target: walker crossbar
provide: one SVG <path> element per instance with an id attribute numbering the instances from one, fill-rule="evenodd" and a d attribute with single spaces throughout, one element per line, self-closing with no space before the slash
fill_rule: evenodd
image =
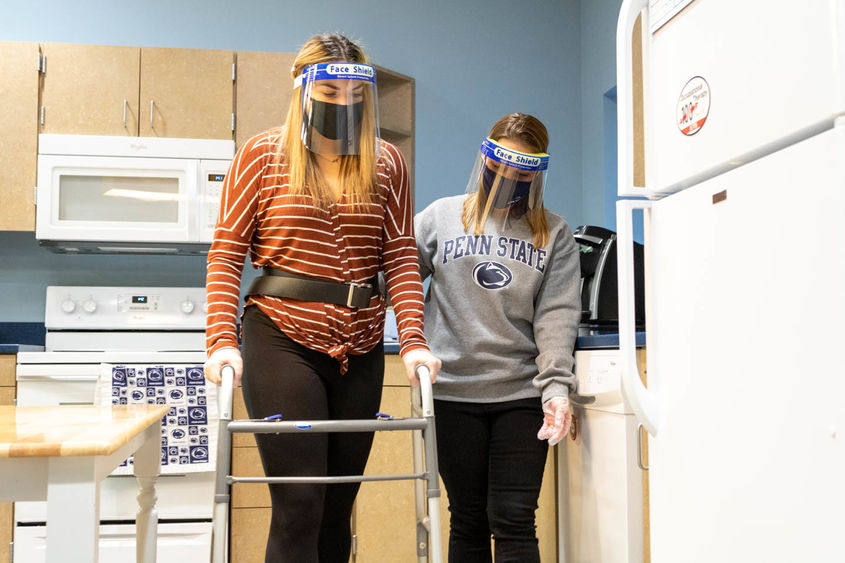
<path id="1" fill-rule="evenodd" d="M 411 418 L 360 420 L 279 421 L 275 420 L 232 420 L 232 406 L 234 369 L 226 364 L 221 370 L 222 381 L 218 399 L 219 414 L 215 503 L 213 521 L 211 563 L 225 563 L 228 559 L 228 522 L 231 485 L 237 483 L 265 483 L 269 484 L 296 483 L 330 484 L 360 482 L 414 480 L 416 484 L 414 489 L 417 523 L 417 551 L 418 563 L 442 563 L 440 524 L 440 491 L 438 477 L 432 386 L 428 369 L 424 365 L 417 366 L 417 374 L 421 385 L 411 391 Z M 398 431 L 412 431 L 414 474 L 377 475 L 271 477 L 238 477 L 230 475 L 231 433 L 273 434 L 307 432 L 314 433 Z"/>
<path id="2" fill-rule="evenodd" d="M 361 475 L 339 476 L 313 477 L 308 476 L 298 477 L 229 477 L 228 481 L 230 484 L 239 483 L 262 483 L 273 484 L 294 483 L 298 484 L 307 483 L 320 483 L 329 484 L 380 481 L 427 479 L 427 474 L 424 473 L 420 474 L 398 474 L 367 476 Z"/>
<path id="3" fill-rule="evenodd" d="M 404 418 L 402 419 L 378 420 L 330 420 L 283 422 L 256 420 L 245 420 L 231 421 L 228 426 L 231 433 L 285 433 L 316 432 L 321 433 L 366 432 L 402 430 L 423 430 L 427 428 L 427 422 L 423 419 Z"/>

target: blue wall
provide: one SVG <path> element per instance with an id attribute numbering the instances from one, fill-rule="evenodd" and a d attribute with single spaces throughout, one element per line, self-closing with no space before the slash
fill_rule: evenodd
<path id="1" fill-rule="evenodd" d="M 608 187 L 608 182 L 615 182 L 615 149 L 608 150 L 609 144 L 615 146 L 616 118 L 609 105 L 615 98 L 616 73 L 615 60 L 615 44 L 616 26 L 621 0 L 585 0 L 580 3 L 581 63 L 580 83 L 582 122 L 581 134 L 582 212 L 586 222 L 615 230 L 615 187 Z"/>
<path id="2" fill-rule="evenodd" d="M 416 78 L 416 203 L 418 210 L 437 198 L 462 192 L 480 141 L 497 118 L 513 110 L 534 114 L 548 126 L 551 138 L 550 188 L 546 193 L 546 206 L 565 217 L 573 227 L 585 223 L 604 225 L 606 201 L 603 192 L 604 165 L 603 96 L 615 83 L 614 36 L 619 0 L 538 0 L 520 5 L 503 0 L 359 0 L 353 3 L 340 0 L 287 1 L 262 0 L 148 1 L 81 0 L 72 3 L 57 1 L 6 0 L 0 4 L 0 40 L 204 48 L 264 51 L 296 51 L 311 34 L 335 30 L 361 41 L 373 62 Z M 40 248 L 30 233 L 0 233 L 0 321 L 39 321 L 42 317 L 45 285 L 203 285 L 204 259 L 176 257 L 58 256 Z"/>

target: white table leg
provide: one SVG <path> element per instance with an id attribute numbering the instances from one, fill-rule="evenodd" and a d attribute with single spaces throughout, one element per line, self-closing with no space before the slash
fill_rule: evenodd
<path id="1" fill-rule="evenodd" d="M 50 459 L 48 471 L 47 498 L 47 517 L 46 532 L 47 536 L 46 563 L 94 563 L 98 562 L 99 542 L 99 486 L 95 474 L 95 460 L 90 457 L 60 457 Z"/>
<path id="2" fill-rule="evenodd" d="M 136 531 L 137 535 L 136 554 L 137 563 L 154 563 L 156 559 L 157 531 L 158 516 L 155 504 L 157 499 L 155 484 L 160 471 L 161 443 L 161 426 L 160 421 L 145 430 L 146 439 L 143 444 L 134 454 L 134 473 L 139 483 L 140 491 L 137 497 L 139 508 L 136 518 Z"/>

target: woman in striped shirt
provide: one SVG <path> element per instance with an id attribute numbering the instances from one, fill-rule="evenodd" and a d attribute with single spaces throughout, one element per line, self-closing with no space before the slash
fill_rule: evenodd
<path id="1" fill-rule="evenodd" d="M 423 307 L 407 168 L 398 148 L 378 138 L 374 86 L 376 74 L 357 45 L 339 34 L 325 34 L 309 39 L 297 55 L 292 69 L 294 92 L 285 127 L 258 134 L 241 145 L 226 175 L 215 234 L 208 256 L 207 289 L 207 379 L 219 384 L 222 365 L 234 366 L 236 385 L 243 381 L 243 395 L 250 419 L 282 414 L 288 420 L 373 418 L 379 407 L 384 369 L 383 339 L 386 298 L 378 291 L 377 274 L 382 270 L 397 317 L 401 355 L 412 384 L 417 383 L 414 368 L 424 363 L 435 377 L 441 362 L 430 353 L 423 332 Z M 350 547 L 350 518 L 359 484 L 271 484 L 272 518 L 265 561 L 348 562 Z M 267 476 L 305 476 L 363 474 L 373 437 L 372 433 L 255 435 Z M 236 325 L 243 263 L 248 253 L 254 267 L 265 269 L 248 292 L 242 319 L 243 358 L 239 352 Z"/>

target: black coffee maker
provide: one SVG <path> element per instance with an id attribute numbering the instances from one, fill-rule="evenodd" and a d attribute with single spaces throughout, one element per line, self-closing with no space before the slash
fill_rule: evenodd
<path id="1" fill-rule="evenodd" d="M 573 233 L 575 240 L 579 246 L 581 275 L 580 290 L 582 314 L 581 321 L 582 326 L 601 327 L 605 326 L 609 328 L 618 324 L 617 240 L 616 233 L 600 226 L 578 226 Z M 643 245 L 634 242 L 635 312 L 635 320 L 637 329 L 645 328 Z"/>

